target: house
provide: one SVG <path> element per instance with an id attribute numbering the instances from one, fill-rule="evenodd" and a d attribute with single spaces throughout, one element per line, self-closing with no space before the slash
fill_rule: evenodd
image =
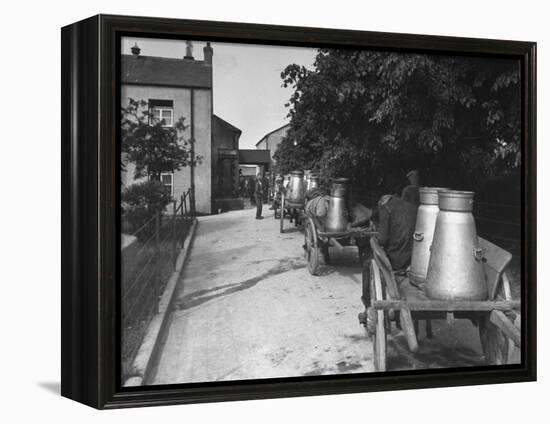
<path id="1" fill-rule="evenodd" d="M 271 162 L 274 165 L 274 155 L 278 147 L 282 140 L 286 135 L 291 124 L 286 124 L 268 133 L 257 142 L 255 146 L 257 150 L 265 150 L 269 151 Z"/>
<path id="2" fill-rule="evenodd" d="M 213 50 L 209 43 L 203 48 L 204 60 L 197 60 L 193 57 L 191 44 L 188 43 L 186 56 L 181 59 L 146 56 L 141 55 L 137 43 L 132 49 L 132 55 L 121 55 L 121 106 L 127 105 L 129 97 L 135 100 L 146 100 L 153 113 L 165 120 L 167 126 L 173 125 L 180 117 L 184 117 L 187 127 L 183 135 L 185 139 L 194 140 L 194 155 L 202 157 L 202 162 L 195 167 L 184 167 L 174 173 L 168 172 L 161 175 L 161 182 L 167 186 L 173 197 L 177 199 L 190 188 L 194 188 L 196 212 L 208 214 L 212 212 L 212 175 L 213 103 L 212 64 Z M 121 176 L 123 188 L 135 182 L 133 175 L 133 166 L 130 162 Z"/>
<path id="3" fill-rule="evenodd" d="M 242 208 L 242 201 L 239 202 L 240 164 L 255 165 L 264 170 L 269 169 L 271 160 L 268 152 L 259 152 L 255 150 L 239 150 L 239 141 L 242 131 L 238 128 L 213 113 L 213 73 L 212 66 L 213 50 L 209 42 L 203 49 L 204 57 L 202 61 L 193 58 L 192 45 L 188 42 L 186 55 L 182 59 L 147 56 L 141 55 L 141 49 L 136 45 L 131 49 L 132 55 L 121 55 L 121 106 L 127 105 L 130 98 L 137 100 L 145 100 L 153 114 L 164 120 L 167 126 L 173 126 L 181 117 L 185 118 L 186 129 L 182 137 L 187 140 L 194 140 L 193 157 L 201 156 L 201 162 L 194 167 L 182 167 L 179 171 L 161 173 L 161 181 L 171 193 L 173 198 L 177 199 L 191 187 L 195 194 L 195 210 L 199 213 L 208 214 L 218 211 L 238 208 Z M 136 182 L 134 178 L 134 165 L 127 162 L 121 176 L 122 187 L 126 187 Z"/>

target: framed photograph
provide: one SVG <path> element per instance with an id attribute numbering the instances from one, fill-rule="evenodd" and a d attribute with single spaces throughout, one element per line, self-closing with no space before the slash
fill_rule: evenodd
<path id="1" fill-rule="evenodd" d="M 536 43 L 525 42 L 185 20 L 99 15 L 62 28 L 62 395 L 97 408 L 110 408 L 528 381 L 536 380 Z"/>

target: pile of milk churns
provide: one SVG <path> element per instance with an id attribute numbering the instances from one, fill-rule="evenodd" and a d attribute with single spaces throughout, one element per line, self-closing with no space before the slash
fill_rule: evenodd
<path id="1" fill-rule="evenodd" d="M 411 280 L 425 283 L 426 295 L 430 298 L 440 300 L 486 300 L 488 296 L 483 263 L 483 252 L 479 245 L 473 213 L 474 192 L 456 191 L 442 188 L 424 187 L 419 189 L 420 201 L 415 230 L 410 272 Z"/>
<path id="2" fill-rule="evenodd" d="M 302 203 L 305 199 L 305 193 L 310 190 L 319 187 L 319 175 L 308 170 L 304 171 L 296 170 L 284 176 L 283 181 L 283 186 L 286 191 L 286 195 L 289 201 L 297 203 Z"/>

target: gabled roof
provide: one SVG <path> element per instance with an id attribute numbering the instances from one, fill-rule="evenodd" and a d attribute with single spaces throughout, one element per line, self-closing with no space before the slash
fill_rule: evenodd
<path id="1" fill-rule="evenodd" d="M 285 128 L 285 127 L 289 127 L 290 125 L 291 124 L 287 123 L 278 128 L 271 131 L 266 134 L 255 144 L 256 146 L 271 135 Z"/>
<path id="2" fill-rule="evenodd" d="M 225 127 L 231 131 L 238 133 L 239 135 L 242 134 L 242 130 L 241 130 L 218 116 L 214 114 L 213 113 L 213 118 L 218 121 L 221 125 Z"/>
<path id="3" fill-rule="evenodd" d="M 212 66 L 207 64 L 203 61 L 147 56 L 121 55 L 121 83 L 147 85 L 157 85 L 175 87 L 183 87 L 212 88 Z"/>
<path id="4" fill-rule="evenodd" d="M 239 164 L 271 164 L 270 151 L 268 150 L 245 149 L 239 149 Z"/>

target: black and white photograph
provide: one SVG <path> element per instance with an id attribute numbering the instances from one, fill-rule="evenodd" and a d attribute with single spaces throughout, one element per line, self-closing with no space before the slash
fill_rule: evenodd
<path id="1" fill-rule="evenodd" d="M 198 2 L 129 0 L 81 2 L 23 0 L 6 5 L 2 26 L 2 221 L 1 394 L 0 423 L 91 423 L 356 424 L 443 424 L 544 422 L 550 382 L 546 351 L 550 327 L 545 262 L 550 253 L 550 165 L 550 108 L 550 32 L 543 2 L 400 0 L 377 2 L 206 0 Z"/>
<path id="2" fill-rule="evenodd" d="M 522 76 L 520 59 L 493 56 L 415 52 L 384 49 L 310 47 L 222 42 L 214 39 L 167 39 L 127 35 L 120 37 L 120 374 L 121 384 L 126 387 L 359 374 L 514 365 L 521 364 L 522 266 Z"/>

